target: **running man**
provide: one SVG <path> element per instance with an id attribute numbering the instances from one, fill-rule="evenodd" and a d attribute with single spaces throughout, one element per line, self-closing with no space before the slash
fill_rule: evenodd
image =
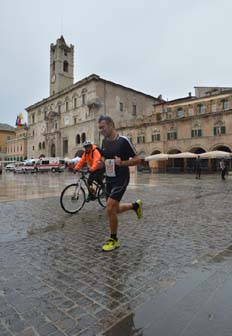
<path id="1" fill-rule="evenodd" d="M 127 137 L 118 135 L 118 134 L 115 128 L 114 121 L 108 116 L 103 115 L 98 119 L 100 132 L 104 137 L 101 150 L 105 166 L 106 184 L 106 190 L 107 202 L 106 209 L 109 220 L 110 232 L 110 237 L 102 247 L 102 251 L 111 251 L 119 247 L 120 245 L 117 235 L 118 223 L 118 214 L 129 210 L 133 210 L 136 212 L 138 219 L 142 218 L 142 204 L 141 200 L 138 200 L 133 203 L 123 204 L 119 204 L 128 186 L 130 177 L 129 170 L 129 166 L 134 166 L 139 164 L 140 160 L 133 146 Z"/>

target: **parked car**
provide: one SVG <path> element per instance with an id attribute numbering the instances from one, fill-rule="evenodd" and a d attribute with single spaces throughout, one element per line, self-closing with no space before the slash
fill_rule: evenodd
<path id="1" fill-rule="evenodd" d="M 14 171 L 15 169 L 15 164 L 7 164 L 5 168 L 5 171 Z"/>

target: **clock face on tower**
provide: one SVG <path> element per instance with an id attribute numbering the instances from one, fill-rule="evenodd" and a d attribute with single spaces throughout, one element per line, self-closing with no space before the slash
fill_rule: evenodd
<path id="1" fill-rule="evenodd" d="M 52 83 L 54 83 L 56 80 L 56 75 L 54 73 L 51 78 Z"/>

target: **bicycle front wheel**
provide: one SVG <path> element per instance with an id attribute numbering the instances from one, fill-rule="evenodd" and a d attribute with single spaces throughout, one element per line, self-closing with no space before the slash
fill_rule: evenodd
<path id="1" fill-rule="evenodd" d="M 97 198 L 100 205 L 104 208 L 106 207 L 106 195 L 105 186 L 101 187 L 103 186 L 100 186 L 97 191 Z"/>
<path id="2" fill-rule="evenodd" d="M 79 212 L 82 208 L 84 206 L 86 197 L 85 196 L 85 192 L 83 188 L 78 186 L 77 184 L 72 184 L 68 186 L 62 191 L 60 198 L 60 202 L 62 209 L 66 212 L 70 214 L 73 214 Z"/>

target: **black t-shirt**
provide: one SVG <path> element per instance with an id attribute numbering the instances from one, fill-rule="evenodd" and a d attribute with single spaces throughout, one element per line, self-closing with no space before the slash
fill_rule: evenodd
<path id="1" fill-rule="evenodd" d="M 111 141 L 106 138 L 103 139 L 101 151 L 102 155 L 106 160 L 109 159 L 115 159 L 115 155 L 116 156 L 120 157 L 122 161 L 125 161 L 130 159 L 137 155 L 136 151 L 134 147 L 127 137 L 123 136 L 118 136 L 115 140 Z M 128 175 L 129 173 L 129 168 L 126 166 L 120 166 L 116 165 L 115 168 L 116 177 L 120 176 L 124 174 Z"/>

